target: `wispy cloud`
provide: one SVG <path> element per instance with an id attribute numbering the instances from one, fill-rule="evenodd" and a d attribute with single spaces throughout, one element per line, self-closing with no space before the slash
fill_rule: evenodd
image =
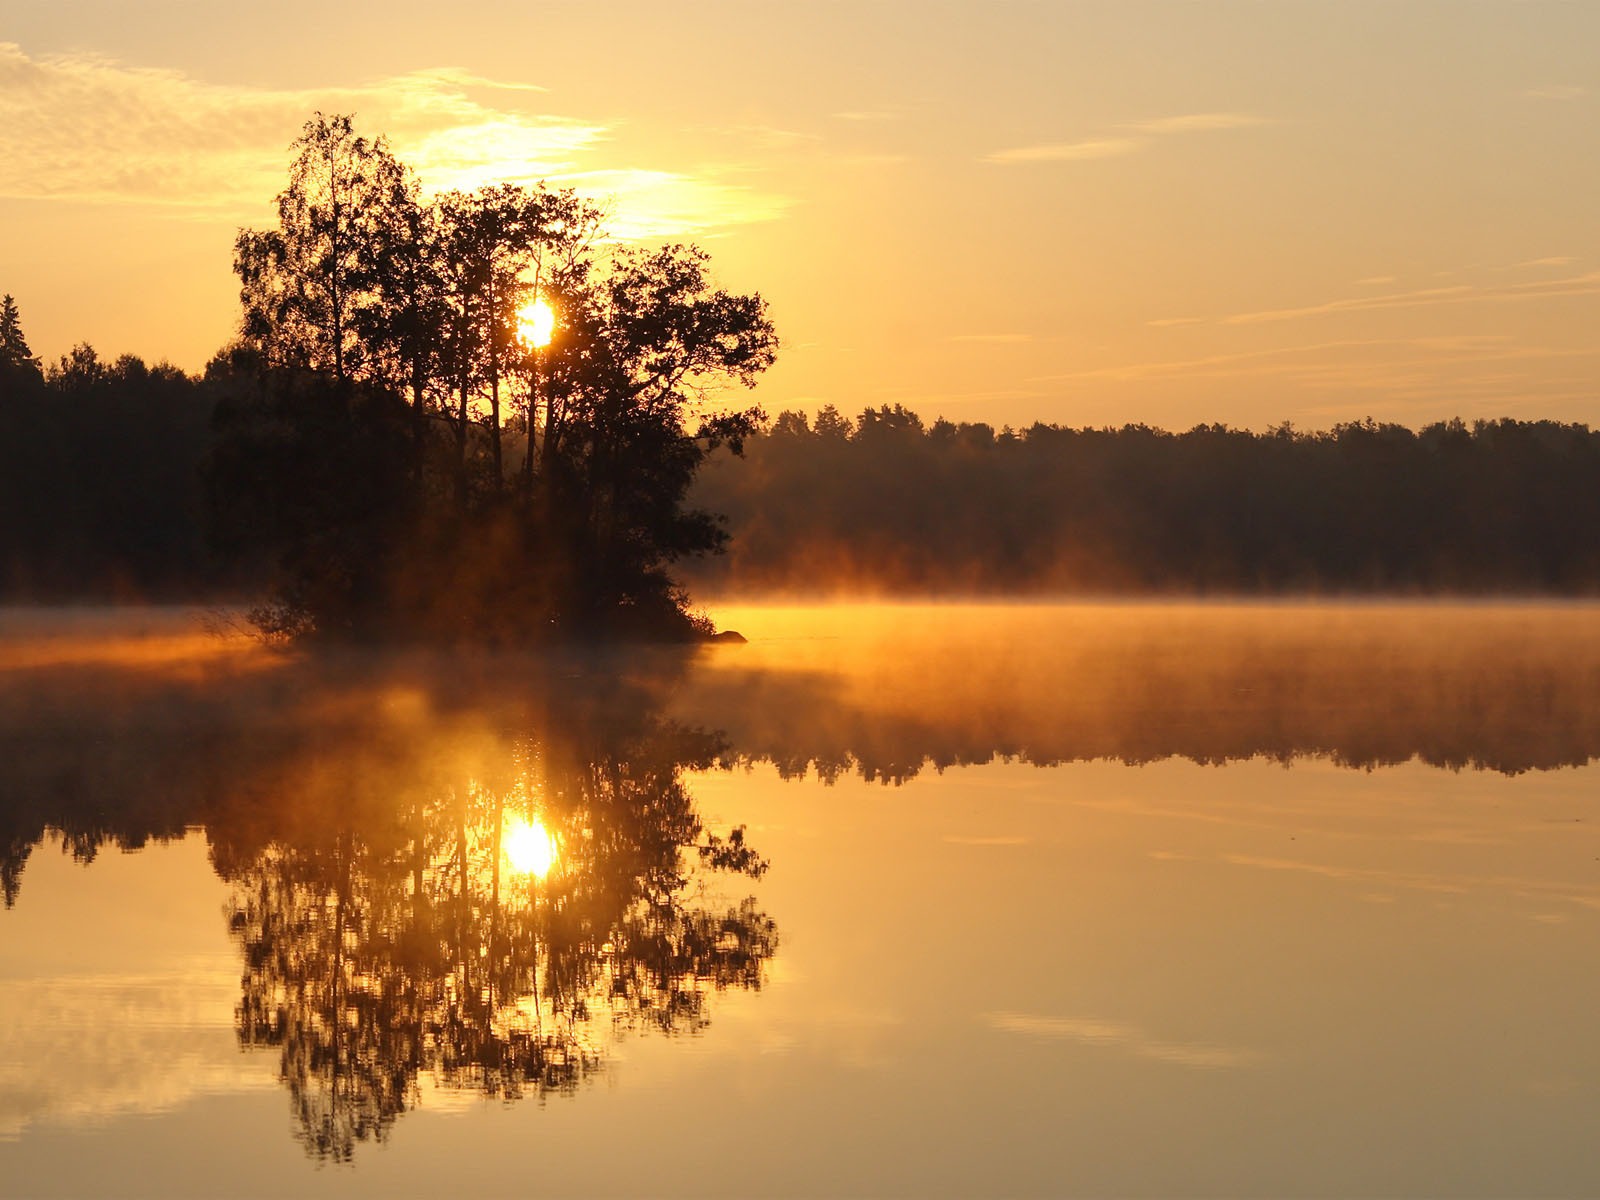
<path id="1" fill-rule="evenodd" d="M 1570 101 L 1582 98 L 1588 94 L 1588 89 L 1580 85 L 1545 85 L 1526 89 L 1523 96 L 1531 99 L 1561 101 Z"/>
<path id="2" fill-rule="evenodd" d="M 1564 278 L 1495 286 L 1463 284 L 1332 300 L 1311 305 L 1238 313 L 1222 318 L 1221 324 L 1240 325 L 1293 320 L 1355 312 L 1461 304 L 1523 301 L 1556 297 L 1600 294 L 1600 272 L 1590 272 Z"/>
<path id="3" fill-rule="evenodd" d="M 1209 1043 L 1172 1041 L 1156 1039 L 1137 1027 L 1126 1023 L 1090 1018 L 1043 1016 L 1010 1012 L 996 1012 L 985 1015 L 986 1024 L 999 1031 L 1050 1040 L 1068 1041 L 1117 1049 L 1141 1058 L 1197 1069 L 1240 1068 L 1260 1061 L 1261 1055 L 1255 1051 Z"/>
<path id="4" fill-rule="evenodd" d="M 1109 137 L 1072 142 L 1040 144 L 1010 148 L 986 155 L 984 161 L 1001 164 L 1014 164 L 1076 161 L 1117 157 L 1135 153 L 1147 143 L 1142 139 L 1119 137 Z"/>
<path id="5" fill-rule="evenodd" d="M 0 980 L 0 1002 L 8 1016 L 0 1035 L 0 1144 L 40 1124 L 82 1124 L 168 1110 L 213 1097 L 263 1091 L 276 1086 L 271 1074 L 237 1053 L 222 1034 L 238 994 L 238 969 L 221 957 L 174 963 L 170 971 L 141 975 L 78 975 Z M 116 1013 L 117 1037 L 96 1039 L 92 1055 L 82 1053 L 85 1032 L 103 1029 L 106 1012 Z"/>
<path id="6" fill-rule="evenodd" d="M 791 206 L 790 199 L 705 177 L 636 168 L 621 168 L 565 174 L 554 180 L 587 194 L 608 199 L 611 217 L 606 226 L 613 236 L 625 239 L 681 235 L 706 236 L 729 227 L 780 218 Z"/>
<path id="7" fill-rule="evenodd" d="M 1251 325 L 1372 311 L 1452 305 L 1522 301 L 1600 294 L 1600 270 L 1554 278 L 1538 279 L 1515 283 L 1451 284 L 1436 287 L 1342 297 L 1313 304 L 1232 313 L 1213 318 L 1189 316 L 1163 318 L 1146 321 L 1145 325 L 1156 328 L 1210 322 L 1222 325 Z M 1557 255 L 1484 268 L 1493 272 L 1508 272 L 1542 268 L 1566 268 L 1578 261 L 1575 257 Z M 1372 276 L 1353 281 L 1357 287 L 1379 287 L 1395 283 L 1395 276 Z M 1449 271 L 1435 273 L 1444 277 L 1458 272 Z"/>
<path id="8" fill-rule="evenodd" d="M 1493 875 L 1409 873 L 1377 868 L 1365 868 L 1243 854 L 1222 854 L 1221 860 L 1232 865 L 1271 871 L 1303 873 L 1336 881 L 1455 896 L 1471 893 L 1508 895 L 1543 903 L 1554 900 L 1586 908 L 1600 908 L 1600 890 L 1590 885 L 1559 880 L 1499 874 Z"/>
<path id="9" fill-rule="evenodd" d="M 891 121 L 901 119 L 904 114 L 900 111 L 889 109 L 875 109 L 871 110 L 853 110 L 836 112 L 831 115 L 835 118 L 842 121 L 863 123 Z"/>
<path id="10" fill-rule="evenodd" d="M 983 162 L 1012 165 L 1033 163 L 1064 162 L 1119 157 L 1139 152 L 1160 138 L 1183 134 L 1244 128 L 1276 123 L 1267 118 L 1243 113 L 1207 112 L 1171 116 L 1124 123 L 1116 128 L 1139 136 L 1120 133 L 1075 141 L 1034 144 L 995 151 L 985 156 Z"/>
<path id="11" fill-rule="evenodd" d="M 618 236 L 698 233 L 736 223 L 769 219 L 785 209 L 786 200 L 729 183 L 719 172 L 671 173 L 613 160 L 608 123 L 531 111 L 525 105 L 544 90 L 533 84 L 494 80 L 452 67 L 435 67 L 339 88 L 270 89 L 213 84 L 172 70 L 133 66 L 99 55 L 30 56 L 13 42 L 0 47 L 0 197 L 150 205 L 211 212 L 233 220 L 258 219 L 283 183 L 288 144 L 312 112 L 354 112 L 362 129 L 385 135 L 430 191 L 473 187 L 488 182 L 549 180 L 597 195 L 615 195 Z"/>
<path id="12" fill-rule="evenodd" d="M 1397 339 L 1347 339 L 1174 360 L 1126 363 L 1031 379 L 1033 383 L 1136 383 L 1175 380 L 1273 380 L 1294 385 L 1309 392 L 1362 393 L 1370 406 L 1372 396 L 1381 392 L 1393 400 L 1419 400 L 1447 396 L 1463 403 L 1475 396 L 1502 400 L 1527 393 L 1528 366 L 1600 359 L 1600 348 L 1519 345 L 1498 334 Z M 1542 375 L 1544 388 L 1555 381 Z"/>
<path id="13" fill-rule="evenodd" d="M 1130 123 L 1125 127 L 1156 135 L 1163 135 L 1255 127 L 1276 123 L 1269 119 L 1252 114 L 1220 112 L 1206 112 L 1180 115 Z"/>
<path id="14" fill-rule="evenodd" d="M 1443 287 L 1333 300 L 1311 305 L 1231 314 L 1223 318 L 1221 323 L 1230 325 L 1262 323 L 1349 312 L 1429 305 L 1447 301 L 1458 301 L 1474 291 L 1469 285 L 1451 285 Z"/>
<path id="15" fill-rule="evenodd" d="M 1126 364 L 1094 368 L 1067 374 L 1041 377 L 1039 381 L 1102 380 L 1129 381 L 1170 377 L 1233 377 L 1246 374 L 1270 375 L 1305 372 L 1304 359 L 1325 359 L 1332 355 L 1347 355 L 1353 351 L 1371 351 L 1377 349 L 1436 350 L 1441 352 L 1500 348 L 1503 338 L 1482 339 L 1362 339 L 1340 340 L 1212 355 L 1188 359 Z"/>
<path id="16" fill-rule="evenodd" d="M 544 93 L 549 90 L 534 83 L 502 81 L 479 75 L 461 68 L 441 67 L 417 71 L 418 75 L 435 77 L 443 81 L 464 87 L 479 87 L 497 91 L 535 93 Z"/>

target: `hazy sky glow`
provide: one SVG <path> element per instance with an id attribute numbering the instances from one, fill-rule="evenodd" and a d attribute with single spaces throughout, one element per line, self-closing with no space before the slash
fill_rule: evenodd
<path id="1" fill-rule="evenodd" d="M 1519 3 L 881 4 L 329 4 L 221 5 L 190 0 L 10 0 L 0 24 L 0 290 L 15 293 L 35 352 L 52 359 L 78 340 L 196 369 L 230 336 L 238 311 L 230 263 L 235 228 L 267 221 L 295 133 L 314 109 L 355 112 L 363 130 L 385 134 L 431 189 L 544 178 L 611 200 L 618 237 L 695 239 L 711 249 L 724 282 L 768 296 L 786 348 L 757 395 L 768 410 L 903 402 L 926 415 L 1001 423 L 1323 425 L 1363 416 L 1406 421 L 1502 415 L 1600 421 L 1600 5 Z"/>

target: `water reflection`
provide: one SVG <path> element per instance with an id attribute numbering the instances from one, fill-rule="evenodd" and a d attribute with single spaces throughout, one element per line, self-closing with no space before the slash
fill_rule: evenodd
<path id="1" fill-rule="evenodd" d="M 442 789 L 458 784 L 439 764 L 483 750 L 484 732 L 542 728 L 545 710 L 590 709 L 606 688 L 687 725 L 724 731 L 729 757 L 832 780 L 847 772 L 898 783 L 926 770 L 1009 757 L 1040 765 L 1105 758 L 1136 765 L 1174 756 L 1205 763 L 1314 756 L 1361 769 L 1418 759 L 1431 765 L 1515 773 L 1586 764 L 1600 754 L 1600 616 L 1594 605 L 1147 605 L 837 606 L 732 610 L 723 619 L 754 634 L 748 646 L 715 648 L 700 655 L 627 653 L 536 662 L 403 655 L 310 661 L 266 657 L 250 644 L 174 661 L 139 649 L 145 642 L 174 643 L 172 627 L 118 641 L 107 624 L 24 627 L 29 654 L 4 654 L 6 625 L 0 631 L 0 890 L 14 903 L 26 860 L 49 826 L 59 830 L 71 855 L 88 861 L 105 843 L 129 848 L 206 823 L 247 792 L 269 809 L 285 804 L 284 764 L 317 754 L 330 771 L 351 746 L 387 747 L 385 763 L 417 760 Z"/>
<path id="2" fill-rule="evenodd" d="M 117 706 L 119 719 L 140 728 L 133 746 L 111 720 L 81 737 L 64 727 L 36 743 L 29 772 L 61 753 L 47 775 L 58 786 L 21 794 L 4 812 L 3 866 L 8 905 L 18 895 L 24 862 L 46 827 L 63 830 L 63 848 L 86 861 L 108 843 L 127 847 L 203 824 L 216 873 L 232 887 L 225 915 L 243 966 L 235 1026 L 242 1047 L 275 1051 L 300 1140 L 318 1158 L 349 1159 L 363 1141 L 380 1140 L 427 1086 L 507 1099 L 572 1092 L 604 1064 L 610 1042 L 629 1033 L 686 1034 L 703 1029 L 718 990 L 759 988 L 778 941 L 776 925 L 748 892 L 768 866 L 738 828 L 709 829 L 685 784 L 685 772 L 711 767 L 726 751 L 720 736 L 664 720 L 640 687 L 605 675 L 553 691 L 528 682 L 500 693 L 494 721 L 438 692 L 402 695 L 390 678 L 328 689 L 252 729 L 201 716 L 169 692 L 170 709 Z M 175 714 L 183 714 L 165 738 L 149 736 Z"/>
<path id="3" fill-rule="evenodd" d="M 1516 773 L 1585 764 L 1600 754 L 1600 610 L 1593 604 L 1440 603 L 1174 604 L 856 605 L 733 609 L 719 615 L 728 624 L 765 633 L 735 655 L 718 655 L 684 684 L 677 708 L 724 730 L 741 757 L 775 763 L 782 774 L 906 781 L 926 770 L 1012 758 L 1040 766 L 1103 759 L 1138 765 L 1176 756 L 1208 764 L 1262 757 L 1284 762 L 1310 756 L 1360 770 L 1418 760 L 1439 767 Z"/>
<path id="4" fill-rule="evenodd" d="M 795 1191 L 1291 1194 L 1312 1184 L 1350 1195 L 1484 1190 L 1593 1193 L 1596 847 L 1587 772 L 1501 777 L 1592 760 L 1600 748 L 1600 624 L 1592 607 L 1254 611 L 1151 606 L 1139 612 L 799 612 L 787 642 L 758 614 L 732 618 L 752 643 L 652 662 L 391 657 L 205 663 L 178 671 L 139 655 L 65 655 L 0 670 L 0 868 L 22 911 L 0 914 L 0 964 L 18 969 L 7 1093 L 26 1136 L 0 1148 L 24 1189 L 79 1161 L 126 1162 L 126 1145 L 216 1187 L 262 1141 L 290 1164 L 261 1168 L 263 1190 L 514 1191 L 525 1177 L 527 1136 L 547 1135 L 539 1176 L 559 1194 L 582 1192 L 625 1126 L 638 1151 L 618 1161 L 616 1191 L 700 1192 L 708 1185 L 679 1152 L 709 1127 L 728 1131 L 729 1179 L 788 1180 Z M 190 939 L 151 966 L 108 952 L 123 908 L 158 927 L 180 903 L 216 941 L 197 971 Z M 1030 761 L 1320 757 L 1305 768 L 990 764 L 891 793 L 842 776 L 890 780 L 999 755 Z M 73 857 L 180 836 L 177 847 L 83 873 L 57 862 L 50 828 Z M 129 1039 L 129 1014 L 155 1025 L 175 997 L 206 1010 L 211 1050 L 194 1056 L 196 1017 Z M 355 1159 L 359 1171 L 316 1174 L 279 1129 L 284 1101 L 313 1160 Z M 233 1090 L 244 1074 L 273 1091 L 224 1113 L 195 1097 Z M 212 891 L 151 882 L 179 854 Z M 162 1112 L 97 1135 L 84 1111 Z M 403 1113 L 461 1104 L 482 1119 L 435 1123 Z M 598 1087 L 629 1037 L 626 1087 Z M 752 1001 L 716 993 L 766 985 L 782 963 L 784 985 Z M 1335 770 L 1408 759 L 1464 769 Z M 84 1166 L 62 1190 L 117 1190 Z M 503 1121 L 475 1096 L 531 1100 Z M 51 1100 L 110 1078 L 91 1106 Z M 102 998 L 60 963 L 103 972 Z M 30 952 L 61 931 L 76 955 Z M 203 1140 L 212 1162 L 160 1151 Z M 775 1108 L 792 1118 L 782 1137 L 760 1125 Z M 710 1023 L 696 1054 L 670 1044 Z M 972 1077 L 949 1088 L 951 1046 Z M 781 783 L 802 770 L 838 787 Z"/>
<path id="5" fill-rule="evenodd" d="M 503 829 L 504 858 L 507 866 L 513 872 L 532 876 L 537 880 L 543 880 L 554 866 L 558 856 L 557 842 L 539 817 L 530 820 L 519 816 L 511 819 Z"/>
<path id="6" fill-rule="evenodd" d="M 625 730 L 555 721 L 538 737 L 508 738 L 498 759 L 479 755 L 451 786 L 410 786 L 384 763 L 346 757 L 331 774 L 325 762 L 306 764 L 292 828 L 210 826 L 216 869 L 234 885 L 228 918 L 245 966 L 237 1029 L 243 1046 L 277 1048 L 301 1139 L 314 1155 L 349 1159 L 358 1142 L 382 1138 L 396 1117 L 417 1103 L 420 1080 L 508 1100 L 573 1090 L 604 1062 L 606 1042 L 624 1031 L 693 1032 L 707 1024 L 709 994 L 724 988 L 758 988 L 777 943 L 776 927 L 751 896 L 717 903 L 707 875 L 760 877 L 767 864 L 744 844 L 742 828 L 720 837 L 705 830 L 682 780 L 684 769 L 709 766 L 721 748 L 715 737 L 645 718 Z M 366 779 L 360 793 L 346 791 L 352 771 Z"/>

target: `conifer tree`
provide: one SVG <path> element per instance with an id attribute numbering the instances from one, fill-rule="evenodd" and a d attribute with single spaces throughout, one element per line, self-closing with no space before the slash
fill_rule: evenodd
<path id="1" fill-rule="evenodd" d="M 19 371 L 37 376 L 40 370 L 38 361 L 33 354 L 21 329 L 18 307 L 12 294 L 5 294 L 0 300 L 0 371 L 7 373 Z"/>

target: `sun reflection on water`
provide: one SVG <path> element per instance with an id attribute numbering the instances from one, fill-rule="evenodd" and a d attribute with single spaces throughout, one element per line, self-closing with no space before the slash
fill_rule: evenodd
<path id="1" fill-rule="evenodd" d="M 542 879 L 549 873 L 557 858 L 557 847 L 554 837 L 537 818 L 531 821 L 515 816 L 508 825 L 503 842 L 504 853 L 513 871 Z"/>

